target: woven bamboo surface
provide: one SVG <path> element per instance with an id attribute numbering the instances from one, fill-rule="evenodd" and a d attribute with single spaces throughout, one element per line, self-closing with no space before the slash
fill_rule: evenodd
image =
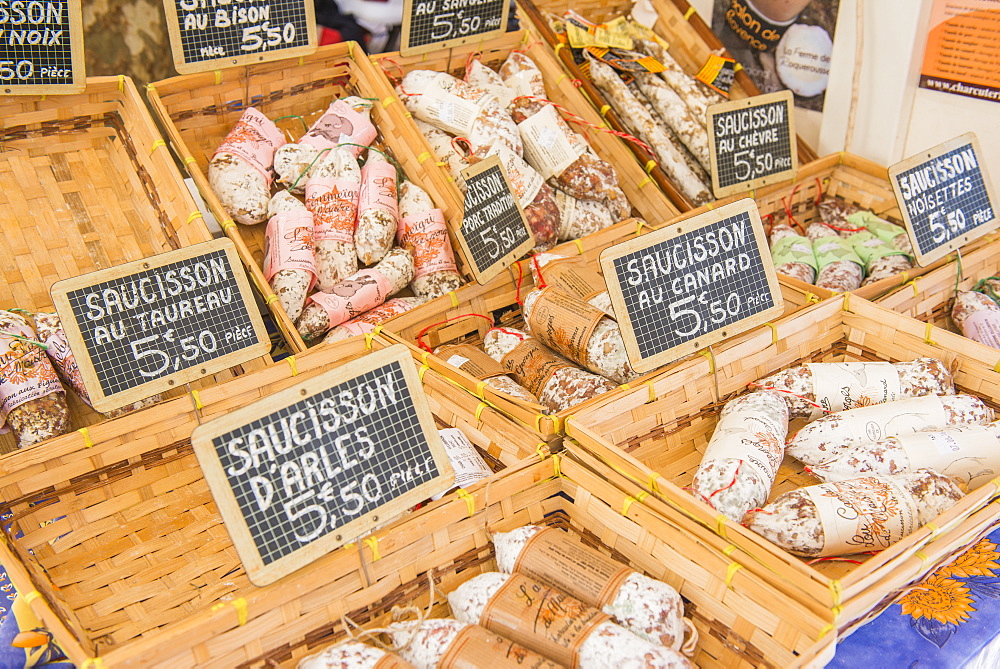
<path id="1" fill-rule="evenodd" d="M 126 77 L 89 77 L 86 90 L 81 94 L 50 96 L 0 96 L 0 233 L 4 241 L 4 253 L 0 254 L 0 308 L 20 308 L 32 311 L 54 310 L 49 292 L 54 282 L 212 239 L 209 232 L 132 80 Z M 104 419 L 69 392 L 73 428 L 84 427 Z M 13 435 L 0 435 L 0 453 L 17 448 Z M 247 367 L 262 366 L 262 360 Z"/>
<path id="2" fill-rule="evenodd" d="M 392 155 L 401 166 L 407 177 L 428 192 L 449 221 L 459 219 L 463 210 L 462 200 L 430 178 L 418 159 L 422 138 L 416 128 L 402 116 L 405 112 L 394 98 L 387 98 L 382 80 L 357 44 L 348 42 L 319 48 L 313 55 L 250 66 L 176 77 L 148 85 L 147 94 L 151 107 L 166 129 L 171 143 L 197 185 L 208 206 L 234 241 L 258 290 L 269 304 L 273 315 L 293 352 L 305 351 L 306 346 L 276 299 L 262 272 L 265 224 L 246 226 L 233 224 L 209 185 L 207 175 L 208 164 L 217 147 L 242 114 L 248 103 L 273 119 L 295 115 L 305 119 L 287 118 L 277 122 L 289 141 L 297 139 L 316 118 L 322 114 L 333 100 L 346 95 L 374 98 L 370 117 L 380 133 L 373 144 Z"/>
<path id="3" fill-rule="evenodd" d="M 367 353 L 392 344 L 378 337 L 359 337 L 317 349 L 231 381 L 94 427 L 87 435 L 73 434 L 0 458 L 0 487 L 3 512 L 14 513 L 13 524 L 0 548 L 0 559 L 21 594 L 37 590 L 42 596 L 31 604 L 76 664 L 100 656 L 106 666 L 233 666 L 268 649 L 302 640 L 306 631 L 329 621 L 330 607 L 365 579 L 355 545 L 340 549 L 269 587 L 257 588 L 249 583 L 190 446 L 190 434 L 200 421 L 221 415 Z M 439 427 L 459 427 L 496 468 L 549 453 L 536 435 L 465 393 L 456 392 L 452 384 L 433 370 L 424 370 L 421 383 Z M 396 523 L 378 531 L 376 550 L 390 550 L 401 537 Z M 234 630 L 241 609 L 247 612 L 253 624 Z"/>
<path id="4" fill-rule="evenodd" d="M 468 343 L 480 346 L 492 323 L 525 329 L 520 302 L 535 286 L 531 271 L 531 258 L 516 263 L 483 286 L 472 282 L 450 295 L 443 296 L 389 320 L 381 326 L 388 338 L 431 349 L 446 343 Z M 484 386 L 472 376 L 448 364 L 440 357 L 427 353 L 422 357 L 428 365 L 446 375 L 475 395 L 493 404 L 515 419 L 533 428 L 546 440 L 562 434 L 564 418 L 590 405 L 593 399 L 558 414 L 543 414 L 541 405 L 526 403 Z M 575 242 L 568 242 L 555 247 L 551 253 L 568 257 L 582 257 L 600 273 L 600 253 L 608 247 L 649 233 L 657 229 L 632 218 Z M 781 287 L 787 313 L 804 307 L 819 299 L 810 292 L 782 283 Z M 670 222 L 675 223 L 695 215 L 700 212 L 687 212 Z"/>
<path id="5" fill-rule="evenodd" d="M 999 354 L 984 347 L 970 347 L 966 339 L 938 329 L 928 334 L 923 324 L 847 294 L 779 319 L 774 330 L 758 331 L 732 339 L 705 356 L 667 369 L 645 384 L 596 400 L 567 420 L 566 433 L 603 461 L 639 481 L 662 501 L 662 508 L 685 513 L 704 536 L 714 535 L 719 549 L 733 551 L 740 564 L 806 605 L 819 607 L 831 626 L 841 630 L 878 608 L 888 596 L 929 572 L 932 565 L 975 541 L 997 521 L 999 508 L 994 500 L 1000 487 L 1000 478 L 971 492 L 952 509 L 901 542 L 873 556 L 851 556 L 864 564 L 828 560 L 812 564 L 793 556 L 720 514 L 681 488 L 690 485 L 724 403 L 746 389 L 747 385 L 779 370 L 807 362 L 882 360 L 901 361 L 925 356 L 941 359 L 952 367 L 959 390 L 977 395 L 994 408 L 1000 403 L 1000 373 L 993 371 Z M 771 497 L 819 481 L 803 472 L 801 464 L 789 457 L 782 463 Z"/>

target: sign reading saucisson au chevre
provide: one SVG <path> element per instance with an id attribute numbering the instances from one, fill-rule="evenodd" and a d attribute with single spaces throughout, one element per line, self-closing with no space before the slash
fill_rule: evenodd
<path id="1" fill-rule="evenodd" d="M 15 0 L 0 2 L 0 94 L 11 95 L 65 94 L 82 91 L 86 87 L 81 4 L 80 0 Z"/>
<path id="2" fill-rule="evenodd" d="M 400 53 L 405 56 L 446 49 L 473 42 L 482 42 L 499 36 L 506 31 L 510 4 L 508 0 L 404 0 Z"/>
<path id="3" fill-rule="evenodd" d="M 318 48 L 318 38 L 313 0 L 163 0 L 175 68 L 182 74 L 221 69 L 238 65 L 245 65 L 311 54 Z"/>
<path id="4" fill-rule="evenodd" d="M 1000 221 L 997 215 L 997 199 L 986 169 L 977 137 L 970 132 L 907 159 L 889 168 L 889 176 L 918 264 L 926 265 L 995 229 Z"/>
<path id="5" fill-rule="evenodd" d="M 52 297 L 94 408 L 100 411 L 112 410 L 259 357 L 270 351 L 269 339 L 246 276 L 232 241 L 222 238 L 57 282 L 52 288 Z"/>
<path id="6" fill-rule="evenodd" d="M 333 369 L 198 426 L 192 434 L 192 444 L 211 491 L 250 580 L 257 586 L 267 585 L 392 520 L 412 506 L 452 487 L 454 478 L 413 361 L 405 346 L 396 345 Z"/>
<path id="7" fill-rule="evenodd" d="M 656 231 L 606 249 L 601 255 L 601 266 L 631 364 L 637 371 L 645 372 L 765 323 L 783 314 L 783 300 L 755 201 L 748 198 L 661 228 Z"/>

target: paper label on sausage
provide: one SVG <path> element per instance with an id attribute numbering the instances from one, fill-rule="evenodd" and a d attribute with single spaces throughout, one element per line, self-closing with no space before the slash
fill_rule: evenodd
<path id="1" fill-rule="evenodd" d="M 908 398 L 889 403 L 857 408 L 839 414 L 835 435 L 836 439 L 844 443 L 873 442 L 894 436 L 931 429 L 944 429 L 949 423 L 940 396 L 929 395 L 916 398 Z M 808 425 L 805 430 L 811 430 Z"/>
<path id="2" fill-rule="evenodd" d="M 598 609 L 613 602 L 622 584 L 635 570 L 585 545 L 566 532 L 556 528 L 546 528 L 531 537 L 522 549 L 514 565 L 514 571 L 529 576 L 543 585 L 558 589 L 583 602 Z"/>
<path id="3" fill-rule="evenodd" d="M 411 96 L 407 103 L 414 115 L 423 120 L 454 136 L 467 137 L 472 133 L 473 126 L 480 112 L 492 100 L 496 100 L 492 96 L 486 95 L 477 102 L 470 101 L 435 87 L 429 87 L 418 95 Z"/>
<path id="4" fill-rule="evenodd" d="M 341 324 L 364 313 L 385 302 L 389 296 L 392 289 L 392 282 L 381 273 L 373 269 L 359 271 L 347 279 L 341 281 L 335 285 L 332 293 L 316 292 L 307 300 L 317 303 L 326 310 L 331 328 Z"/>
<path id="5" fill-rule="evenodd" d="M 882 550 L 906 537 L 918 528 L 918 511 L 916 502 L 909 493 L 893 480 L 881 477 L 865 477 L 847 481 L 827 483 L 808 487 L 803 489 L 814 504 L 824 532 L 824 546 L 818 556 L 844 555 L 863 552 Z"/>
<path id="6" fill-rule="evenodd" d="M 963 335 L 975 341 L 993 348 L 1000 349 L 1000 310 L 986 309 L 968 314 L 961 327 Z"/>
<path id="7" fill-rule="evenodd" d="M 374 209 L 386 212 L 394 219 L 398 219 L 398 201 L 397 176 L 396 169 L 392 164 L 382 160 L 369 160 L 361 167 L 361 185 L 359 194 L 358 211 L 362 213 Z"/>
<path id="8" fill-rule="evenodd" d="M 812 374 L 815 402 L 830 412 L 838 412 L 855 408 L 894 401 L 901 396 L 898 373 L 892 363 L 882 362 L 843 362 L 831 363 L 806 364 Z M 814 407 L 812 418 L 816 418 L 826 412 Z"/>
<path id="9" fill-rule="evenodd" d="M 595 329 L 602 319 L 608 317 L 603 311 L 572 295 L 553 287 L 542 288 L 542 293 L 534 302 L 527 324 L 532 335 L 554 350 L 582 364 L 588 359 L 587 350 L 588 344 Z"/>
<path id="10" fill-rule="evenodd" d="M 412 669 L 412 665 L 393 653 L 387 653 L 374 664 L 373 669 Z"/>
<path id="11" fill-rule="evenodd" d="M 498 634 L 478 625 L 469 625 L 460 631 L 439 660 L 437 666 L 443 669 L 560 669 L 559 665 Z"/>
<path id="12" fill-rule="evenodd" d="M 64 383 L 74 390 L 86 404 L 90 406 L 90 398 L 83 381 L 81 373 L 64 331 L 60 325 L 55 331 L 44 340 L 47 347 L 46 352 L 58 375 Z"/>
<path id="13" fill-rule="evenodd" d="M 486 154 L 490 156 L 496 155 L 501 162 L 514 194 L 523 208 L 531 205 L 545 181 L 541 175 L 516 154 L 501 142 L 494 142 Z"/>
<path id="14" fill-rule="evenodd" d="M 533 167 L 546 179 L 560 175 L 582 155 L 581 146 L 574 146 L 563 132 L 564 125 L 553 106 L 545 106 L 542 110 L 517 125 L 521 136 L 526 160 Z"/>
<path id="15" fill-rule="evenodd" d="M 944 475 L 962 482 L 970 490 L 995 477 L 1000 465 L 1000 424 L 994 423 L 986 425 L 978 425 L 961 428 L 954 428 L 933 432 L 920 432 L 897 436 L 896 440 L 909 458 L 910 469 L 925 468 L 933 469 Z"/>
<path id="16" fill-rule="evenodd" d="M 254 108 L 249 106 L 213 154 L 213 158 L 220 153 L 234 154 L 244 160 L 261 174 L 269 187 L 272 181 L 272 165 L 275 151 L 286 143 L 284 136 L 274 123 L 265 115 Z"/>
<path id="17" fill-rule="evenodd" d="M 454 469 L 454 486 L 463 488 L 471 485 L 489 476 L 493 473 L 485 461 L 465 434 L 457 428 L 446 428 L 438 431 L 446 454 Z"/>
<path id="18" fill-rule="evenodd" d="M 483 626 L 520 644 L 529 646 L 541 654 L 567 667 L 575 667 L 579 648 L 589 635 L 601 624 L 608 621 L 610 617 L 570 596 L 542 585 L 521 574 L 512 574 L 486 605 L 480 622 Z"/>
<path id="19" fill-rule="evenodd" d="M 483 351 L 466 343 L 453 346 L 443 347 L 436 352 L 440 356 L 447 356 L 446 363 L 458 368 L 479 380 L 505 375 L 506 373 L 501 365 Z"/>
<path id="20" fill-rule="evenodd" d="M 535 339 L 531 338 L 523 341 L 500 360 L 504 370 L 514 375 L 514 378 L 532 394 L 539 398 L 546 384 L 555 372 L 561 369 L 576 367 L 572 364 L 556 356 Z"/>
<path id="21" fill-rule="evenodd" d="M 787 423 L 782 424 L 785 414 L 779 415 L 769 411 L 765 395 L 757 397 L 752 393 L 741 398 L 741 409 L 724 413 L 721 417 L 706 448 L 702 462 L 727 459 L 743 460 L 744 465 L 755 470 L 763 481 L 774 481 L 784 454 L 784 436 L 787 432 Z"/>
<path id="22" fill-rule="evenodd" d="M 327 149 L 343 144 L 353 144 L 361 146 L 347 146 L 355 158 L 377 137 L 377 130 L 367 115 L 355 110 L 344 100 L 335 100 L 321 117 L 316 120 L 304 136 L 299 139 L 299 143 L 310 145 L 318 149 Z"/>
<path id="23" fill-rule="evenodd" d="M 529 70 L 523 70 L 516 73 L 504 80 L 505 87 L 509 89 L 512 99 L 519 97 L 528 97 L 545 98 L 546 94 L 543 83 L 539 79 L 539 75 L 537 71 Z"/>
<path id="24" fill-rule="evenodd" d="M 30 401 L 44 397 L 54 392 L 65 392 L 54 368 L 46 356 L 45 350 L 34 344 L 0 334 L 0 425 L 5 424 L 10 411 Z M 29 339 L 34 339 L 36 333 L 30 328 L 12 321 L 4 326 L 4 333 L 15 335 Z"/>
<path id="25" fill-rule="evenodd" d="M 553 261 L 535 270 L 542 280 L 536 282 L 558 287 L 587 301 L 600 294 L 606 292 L 606 284 L 602 276 L 595 267 L 589 265 L 581 259 L 569 258 L 563 260 Z"/>
<path id="26" fill-rule="evenodd" d="M 397 232 L 398 243 L 403 247 L 412 249 L 414 260 L 414 279 L 433 273 L 444 271 L 456 272 L 457 270 L 447 226 L 441 209 L 433 209 L 414 216 L 409 216 L 402 219 Z"/>
<path id="27" fill-rule="evenodd" d="M 330 177 L 313 177 L 306 183 L 306 206 L 313 215 L 314 229 L 314 242 L 327 241 L 334 241 L 353 244 L 360 184 L 347 179 Z"/>
<path id="28" fill-rule="evenodd" d="M 400 299 L 389 299 L 384 303 L 369 310 L 343 323 L 338 326 L 356 336 L 370 333 L 374 331 L 375 326 L 379 325 L 393 317 L 411 310 L 413 306 L 408 302 Z"/>
<path id="29" fill-rule="evenodd" d="M 265 234 L 265 245 L 263 269 L 266 281 L 270 281 L 279 270 L 295 269 L 307 272 L 311 275 L 309 286 L 310 290 L 316 281 L 315 250 L 313 238 L 314 229 L 313 216 L 307 209 L 275 214 L 269 219 Z"/>

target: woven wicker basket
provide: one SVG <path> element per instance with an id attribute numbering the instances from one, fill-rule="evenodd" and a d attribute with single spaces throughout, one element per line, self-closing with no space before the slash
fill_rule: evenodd
<path id="1" fill-rule="evenodd" d="M 307 347 L 275 297 L 262 272 L 265 225 L 245 226 L 235 225 L 208 184 L 207 166 L 217 147 L 242 114 L 247 102 L 273 119 L 293 115 L 302 117 L 310 125 L 334 99 L 347 95 L 375 98 L 370 115 L 380 134 L 374 145 L 388 151 L 399 163 L 408 178 L 428 192 L 449 221 L 460 218 L 463 209 L 462 200 L 430 178 L 418 159 L 422 138 L 412 124 L 404 119 L 402 105 L 392 105 L 397 100 L 385 98 L 383 81 L 356 43 L 348 42 L 321 48 L 313 55 L 238 68 L 176 77 L 148 85 L 147 94 L 151 107 L 165 127 L 171 143 L 197 185 L 210 209 L 236 244 L 256 287 L 264 297 L 293 352 L 303 352 Z M 278 122 L 290 139 L 297 138 L 306 131 L 302 121 L 290 118 Z"/>
<path id="2" fill-rule="evenodd" d="M 358 337 L 317 349 L 231 381 L 92 428 L 88 435 L 73 434 L 0 458 L 0 488 L 5 501 L 1 511 L 15 514 L 0 550 L 0 562 L 75 663 L 100 656 L 105 666 L 235 666 L 272 648 L 303 642 L 308 631 L 326 624 L 342 596 L 365 583 L 356 543 L 338 550 L 266 588 L 250 585 L 190 445 L 191 431 L 203 420 L 218 416 L 391 343 L 377 337 Z M 466 393 L 455 392 L 453 384 L 432 370 L 424 370 L 421 383 L 439 427 L 459 427 L 496 468 L 549 453 L 533 432 L 519 426 Z M 380 530 L 364 551 L 391 551 L 397 542 L 399 522 Z M 427 538 L 441 527 L 424 528 L 418 536 Z M 243 629 L 235 629 L 244 616 L 250 623 Z"/>
<path id="3" fill-rule="evenodd" d="M 632 0 L 614 0 L 608 3 L 597 0 L 518 0 L 518 16 L 525 22 L 532 25 L 555 51 L 563 67 L 575 81 L 581 82 L 581 88 L 596 110 L 600 110 L 610 126 L 616 130 L 627 131 L 618 114 L 614 111 L 598 88 L 581 72 L 568 49 L 557 47 L 561 41 L 549 26 L 547 15 L 561 16 L 570 8 L 589 20 L 600 23 L 629 14 L 634 4 Z M 660 18 L 652 29 L 668 43 L 670 53 L 687 73 L 693 75 L 701 69 L 712 52 L 728 55 L 722 44 L 693 8 L 684 0 L 653 0 L 652 5 Z M 625 142 L 638 162 L 649 167 L 649 174 L 677 207 L 685 211 L 695 206 L 672 183 L 663 171 L 652 162 L 645 150 L 632 142 Z M 736 74 L 730 96 L 732 100 L 760 94 L 759 90 L 741 68 Z M 816 159 L 817 155 L 802 138 L 798 138 L 798 158 L 801 165 Z"/>
<path id="4" fill-rule="evenodd" d="M 382 331 L 390 338 L 423 347 L 425 351 L 446 343 L 469 343 L 480 346 L 492 323 L 524 328 L 520 307 L 521 298 L 534 288 L 530 258 L 510 266 L 507 274 L 499 275 L 484 285 L 470 284 L 461 288 L 452 295 L 444 296 L 391 319 L 382 325 Z M 526 403 L 495 391 L 468 374 L 448 364 L 440 357 L 426 353 L 422 356 L 426 364 L 448 376 L 478 397 L 498 407 L 515 419 L 532 427 L 546 440 L 561 434 L 565 417 L 580 411 L 596 400 L 591 400 L 559 414 L 545 414 L 541 405 Z M 602 251 L 612 245 L 652 232 L 656 229 L 632 218 L 580 240 L 562 244 L 553 249 L 552 253 L 569 257 L 581 256 L 600 273 L 599 255 Z M 787 313 L 806 306 L 818 299 L 815 295 L 781 283 Z M 674 219 L 670 223 L 690 218 L 696 212 L 690 212 Z"/>
<path id="5" fill-rule="evenodd" d="M 81 94 L 50 96 L 3 96 L 0 101 L 0 225 L 5 250 L 0 261 L 0 309 L 18 308 L 34 311 L 54 310 L 49 291 L 54 282 L 212 239 L 202 218 L 131 79 L 124 77 L 88 78 L 86 90 Z M 83 428 L 104 418 L 69 392 L 73 428 Z M 0 453 L 17 448 L 13 435 L 0 436 Z M 246 364 L 246 369 L 263 367 L 263 360 Z M 220 381 L 233 375 L 227 372 L 217 376 Z"/>
<path id="6" fill-rule="evenodd" d="M 930 571 L 931 566 L 973 542 L 997 522 L 1000 507 L 993 502 L 1000 487 L 1000 478 L 977 488 L 946 513 L 897 544 L 873 556 L 851 556 L 864 562 L 822 561 L 813 564 L 793 556 L 722 515 L 681 488 L 690 485 L 717 422 L 722 404 L 745 390 L 747 385 L 779 370 L 802 363 L 875 360 L 902 361 L 924 356 L 938 358 L 955 368 L 955 380 L 961 391 L 978 395 L 994 408 L 1000 399 L 1000 374 L 993 370 L 997 356 L 983 347 L 971 348 L 962 337 L 937 330 L 935 340 L 925 340 L 923 324 L 847 294 L 782 318 L 773 329 L 743 335 L 715 348 L 714 353 L 668 369 L 645 384 L 590 403 L 566 421 L 566 434 L 605 462 L 632 477 L 662 501 L 662 506 L 686 514 L 705 536 L 715 535 L 717 546 L 799 602 L 819 606 L 831 626 L 841 630 L 883 605 L 891 594 Z M 802 465 L 788 456 L 780 468 L 771 499 L 789 490 L 819 482 L 803 472 Z"/>

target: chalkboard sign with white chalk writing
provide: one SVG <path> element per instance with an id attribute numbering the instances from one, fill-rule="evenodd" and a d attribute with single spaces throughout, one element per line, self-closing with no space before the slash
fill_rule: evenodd
<path id="1" fill-rule="evenodd" d="M 265 355 L 270 349 L 267 333 L 233 243 L 227 239 L 219 239 L 58 282 L 52 288 L 52 296 L 95 410 L 107 411 Z"/>
<path id="2" fill-rule="evenodd" d="M 0 2 L 0 94 L 62 94 L 83 91 L 86 85 L 85 76 L 81 5 L 80 0 L 15 0 Z"/>
<path id="3" fill-rule="evenodd" d="M 601 264 L 631 365 L 638 371 L 645 372 L 762 324 L 783 314 L 783 301 L 755 201 L 743 199 L 718 209 L 671 224 L 651 233 L 608 248 L 601 255 Z"/>
<path id="4" fill-rule="evenodd" d="M 179 73 L 185 74 L 269 61 L 313 53 L 317 47 L 317 33 L 313 0 L 244 0 L 240 2 L 217 0 L 163 0 L 175 67 Z"/>
<path id="5" fill-rule="evenodd" d="M 400 52 L 405 56 L 454 47 L 475 41 L 481 42 L 503 34 L 506 30 L 510 4 L 508 0 L 404 0 L 401 46 Z"/>
<path id="6" fill-rule="evenodd" d="M 264 586 L 384 524 L 416 504 L 453 486 L 453 476 L 409 351 L 399 344 L 329 371 L 198 427 L 192 435 L 193 446 L 214 498 L 252 583 Z"/>
<path id="7" fill-rule="evenodd" d="M 712 105 L 708 110 L 710 157 L 714 195 L 719 198 L 792 178 L 797 168 L 797 145 L 794 120 L 794 100 L 791 91 L 784 91 Z"/>
<path id="8" fill-rule="evenodd" d="M 918 264 L 924 266 L 995 229 L 1000 221 L 997 215 L 997 200 L 984 163 L 981 159 L 982 153 L 977 137 L 971 132 L 956 138 L 907 159 L 889 168 L 889 175 L 897 200 Z"/>

